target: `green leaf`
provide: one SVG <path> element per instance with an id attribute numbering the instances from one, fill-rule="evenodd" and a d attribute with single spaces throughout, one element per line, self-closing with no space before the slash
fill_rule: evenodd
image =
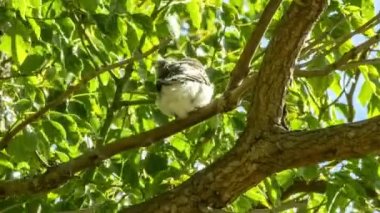
<path id="1" fill-rule="evenodd" d="M 37 38 L 40 38 L 41 32 L 41 28 L 37 23 L 35 20 L 31 19 L 28 20 L 28 21 L 35 34 Z"/>
<path id="2" fill-rule="evenodd" d="M 133 14 L 132 17 L 133 21 L 142 29 L 148 33 L 152 32 L 153 28 L 153 26 L 152 21 L 150 17 L 144 14 L 140 13 L 135 13 L 137 14 Z"/>
<path id="3" fill-rule="evenodd" d="M 93 79 L 95 80 L 91 80 L 88 85 L 88 91 L 90 92 L 94 92 L 99 88 L 99 84 L 98 79 Z"/>
<path id="4" fill-rule="evenodd" d="M 112 13 L 123 14 L 127 13 L 127 0 L 111 0 L 110 7 L 110 11 L 111 9 Z"/>
<path id="5" fill-rule="evenodd" d="M 41 55 L 35 54 L 27 56 L 23 63 L 22 63 L 20 67 L 20 71 L 27 74 L 29 73 L 33 73 L 33 71 L 39 70 L 43 65 L 45 61 L 45 57 Z"/>
<path id="6" fill-rule="evenodd" d="M 191 149 L 190 145 L 181 139 L 179 139 L 175 138 L 177 139 L 171 140 L 171 145 L 179 151 L 185 153 L 186 153 L 186 157 L 188 158 L 190 153 L 190 147 Z"/>
<path id="7" fill-rule="evenodd" d="M 33 8 L 37 8 L 41 6 L 41 0 L 29 0 L 30 6 Z"/>
<path id="8" fill-rule="evenodd" d="M 41 31 L 40 35 L 42 40 L 46 42 L 51 42 L 53 37 L 53 30 L 51 26 L 49 25 L 43 24 L 41 27 Z"/>
<path id="9" fill-rule="evenodd" d="M 304 167 L 299 169 L 299 172 L 302 177 L 306 180 L 311 180 L 315 179 L 319 177 L 319 167 L 317 165 L 313 165 L 313 166 Z"/>
<path id="10" fill-rule="evenodd" d="M 131 163 L 125 162 L 122 169 L 122 178 L 126 184 L 128 184 L 133 187 L 138 187 L 139 182 L 139 178 L 137 169 Z"/>
<path id="11" fill-rule="evenodd" d="M 236 9 L 236 8 L 229 4 L 223 2 L 222 6 L 223 10 L 223 15 L 222 17 L 225 22 L 227 26 L 232 25 L 236 17 L 239 13 Z"/>
<path id="12" fill-rule="evenodd" d="M 292 184 L 294 180 L 295 175 L 296 175 L 294 171 L 292 170 L 284 170 L 284 171 L 277 173 L 275 177 L 276 179 L 276 180 L 281 187 L 282 188 L 286 188 Z"/>
<path id="13" fill-rule="evenodd" d="M 270 208 L 270 204 L 268 202 L 266 198 L 265 193 L 264 193 L 257 187 L 255 187 L 249 190 L 245 193 L 250 199 L 257 201 L 262 205 L 268 208 Z"/>
<path id="14" fill-rule="evenodd" d="M 201 10 L 201 2 L 198 0 L 191 0 L 186 6 L 188 12 L 190 16 L 190 20 L 191 20 L 193 26 L 197 29 L 199 29 L 201 24 L 202 19 Z"/>
<path id="15" fill-rule="evenodd" d="M 7 152 L 12 158 L 15 162 L 19 162 L 24 161 L 28 162 L 29 161 L 33 158 L 35 157 L 35 153 L 34 153 L 37 148 L 37 146 L 39 139 L 37 135 L 35 133 L 31 132 L 23 132 L 25 133 L 16 136 L 13 140 L 8 146 L 6 150 L 7 150 Z"/>
<path id="16" fill-rule="evenodd" d="M 129 24 L 128 25 L 126 39 L 127 39 L 128 47 L 131 53 L 132 52 L 133 52 L 139 44 L 139 39 L 135 29 L 133 25 Z"/>
<path id="17" fill-rule="evenodd" d="M 9 55 L 7 56 L 12 56 L 13 60 L 16 64 L 20 64 L 24 61 L 27 56 L 27 49 L 29 49 L 29 46 L 23 39 L 20 35 L 13 35 L 11 36 L 2 36 L 0 42 L 0 50 L 1 50 Z"/>
<path id="18" fill-rule="evenodd" d="M 145 169 L 148 174 L 153 176 L 159 172 L 167 168 L 168 164 L 167 159 L 164 157 L 163 156 L 152 153 L 148 155 L 144 161 Z"/>
<path id="19" fill-rule="evenodd" d="M 117 37 L 119 33 L 118 20 L 118 16 L 116 15 L 97 14 L 96 14 L 93 15 L 94 19 L 95 20 L 100 31 L 106 35 L 112 36 L 116 38 Z"/>
<path id="20" fill-rule="evenodd" d="M 341 112 L 342 112 L 347 119 L 349 117 L 348 106 L 348 105 L 340 103 L 336 103 L 335 105 L 340 111 Z"/>
<path id="21" fill-rule="evenodd" d="M 59 123 L 55 121 L 51 120 L 47 120 L 42 123 L 42 127 L 43 127 L 45 133 L 49 138 L 50 139 L 58 141 L 66 139 L 66 132 L 63 126 Z"/>
<path id="22" fill-rule="evenodd" d="M 59 151 L 55 151 L 55 153 L 60 161 L 61 162 L 67 162 L 71 159 L 70 158 L 66 153 Z"/>
<path id="23" fill-rule="evenodd" d="M 82 8 L 88 11 L 95 11 L 99 4 L 99 0 L 79 0 L 79 3 Z"/>
<path id="24" fill-rule="evenodd" d="M 21 162 L 17 164 L 16 169 L 17 170 L 29 170 L 30 169 L 30 165 L 26 162 Z"/>
<path id="25" fill-rule="evenodd" d="M 23 112 L 30 108 L 32 106 L 32 102 L 28 99 L 22 99 L 18 101 L 17 101 L 14 106 L 15 110 L 19 112 Z"/>
<path id="26" fill-rule="evenodd" d="M 49 114 L 53 120 L 57 121 L 57 122 L 65 127 L 65 129 L 67 129 L 71 131 L 78 131 L 78 127 L 76 122 L 72 115 L 68 114 L 61 113 L 59 112 L 51 111 Z"/>
<path id="27" fill-rule="evenodd" d="M 312 87 L 313 90 L 312 90 L 316 97 L 320 97 L 324 95 L 325 94 L 327 90 L 334 81 L 334 77 L 332 75 L 328 75 L 328 76 L 323 77 L 316 79 L 318 78 L 308 78 L 307 81 Z"/>
<path id="28" fill-rule="evenodd" d="M 110 74 L 108 72 L 104 72 L 106 73 L 103 73 L 99 76 L 101 81 L 103 85 L 107 86 L 109 82 L 110 78 Z"/>
<path id="29" fill-rule="evenodd" d="M 55 22 L 57 23 L 59 28 L 63 33 L 67 39 L 69 39 L 71 38 L 73 34 L 75 29 L 75 25 L 71 19 L 69 18 L 61 18 L 63 19 L 59 19 Z M 49 36 L 48 34 L 47 36 Z"/>
<path id="30" fill-rule="evenodd" d="M 84 67 L 82 60 L 76 56 L 71 53 L 68 53 L 65 58 L 65 66 L 68 72 L 71 72 L 77 75 L 79 75 L 80 71 L 82 71 Z"/>
<path id="31" fill-rule="evenodd" d="M 246 197 L 240 196 L 234 203 L 234 212 L 250 212 L 248 211 L 252 209 L 252 208 L 253 202 L 252 204 L 251 200 L 247 199 Z"/>
<path id="32" fill-rule="evenodd" d="M 0 167 L 2 167 L 10 169 L 14 169 L 14 167 L 12 163 L 4 159 L 0 159 Z"/>
<path id="33" fill-rule="evenodd" d="M 367 80 L 365 80 L 362 86 L 358 96 L 360 102 L 362 106 L 368 105 L 367 104 L 371 98 L 374 92 L 372 85 L 372 83 Z"/>

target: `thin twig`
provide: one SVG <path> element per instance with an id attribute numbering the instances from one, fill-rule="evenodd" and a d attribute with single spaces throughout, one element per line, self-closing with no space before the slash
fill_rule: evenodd
<path id="1" fill-rule="evenodd" d="M 135 105 L 147 105 L 154 104 L 154 100 L 133 100 L 131 101 L 121 101 L 118 103 L 118 107 L 137 106 Z"/>
<path id="2" fill-rule="evenodd" d="M 79 89 L 90 80 L 99 75 L 109 70 L 117 68 L 125 65 L 134 61 L 148 56 L 153 53 L 164 45 L 166 45 L 170 40 L 166 40 L 157 45 L 152 48 L 143 54 L 141 55 L 132 56 L 131 58 L 123 60 L 119 62 L 102 67 L 97 69 L 81 79 L 76 85 L 70 86 L 67 88 L 68 89 L 55 99 L 48 103 L 38 111 L 31 115 L 27 117 L 27 118 L 16 125 L 6 133 L 0 142 L 0 150 L 6 148 L 11 139 L 19 132 L 29 124 L 35 121 L 51 109 L 55 107 L 71 96 L 75 92 Z"/>
<path id="3" fill-rule="evenodd" d="M 357 86 L 359 77 L 360 76 L 360 72 L 356 72 L 354 77 L 354 81 L 348 93 L 346 93 L 346 96 L 348 108 L 348 116 L 347 118 L 348 122 L 353 122 L 355 115 L 355 110 L 353 100 L 353 96 Z"/>
<path id="4" fill-rule="evenodd" d="M 371 65 L 380 64 L 380 58 L 376 58 L 372 59 L 362 60 L 356 61 L 352 61 L 346 64 L 341 66 L 340 69 L 350 69 L 355 68 L 359 66 L 366 65 Z"/>
<path id="5" fill-rule="evenodd" d="M 337 39 L 335 45 L 331 48 L 323 52 L 321 56 L 325 56 L 332 52 L 333 51 L 339 48 L 341 45 L 354 36 L 360 33 L 364 33 L 366 31 L 370 28 L 375 26 L 376 24 L 380 22 L 380 13 L 378 13 L 378 14 L 361 26 L 354 31 L 346 34 Z M 296 67 L 303 67 L 307 65 L 310 61 L 300 64 Z M 316 51 L 312 51 L 314 52 L 310 52 L 305 56 L 303 56 L 304 58 L 309 56 L 310 55 Z M 321 46 L 323 47 L 318 48 L 319 50 L 327 46 L 325 45 Z"/>
<path id="6" fill-rule="evenodd" d="M 133 71 L 133 64 L 131 63 L 126 66 L 125 70 L 125 74 L 122 79 L 118 80 L 117 78 L 116 83 L 116 89 L 113 100 L 111 105 L 108 109 L 107 112 L 106 117 L 101 128 L 100 129 L 100 137 L 104 138 L 104 140 L 99 140 L 99 142 L 105 142 L 105 137 L 107 134 L 110 126 L 114 117 L 114 114 L 119 104 L 118 104 L 122 96 L 124 85 L 128 82 Z"/>
<path id="7" fill-rule="evenodd" d="M 315 52 L 315 48 L 313 52 L 312 49 L 318 45 L 320 45 L 323 40 L 324 39 L 334 30 L 339 26 L 347 20 L 345 18 L 341 18 L 339 22 L 334 25 L 331 29 L 327 30 L 320 36 L 313 41 L 309 43 L 310 44 L 302 49 L 300 54 L 302 58 L 307 58 L 311 53 Z M 320 49 L 319 47 L 318 49 Z"/>
<path id="8" fill-rule="evenodd" d="M 348 85 L 350 81 L 346 81 L 348 82 L 344 85 L 344 87 L 338 96 L 330 103 L 325 106 L 321 106 L 318 120 L 320 121 L 321 120 L 323 115 L 325 112 L 325 111 L 338 102 L 338 100 L 343 96 L 341 95 L 345 94 L 345 89 Z M 342 79 L 344 79 L 343 82 L 345 82 L 345 77 Z"/>
<path id="9" fill-rule="evenodd" d="M 345 65 L 348 64 L 349 60 L 351 60 L 358 56 L 361 52 L 365 51 L 371 46 L 379 42 L 380 40 L 380 34 L 376 34 L 376 35 L 359 45 L 353 48 L 349 51 L 344 54 L 340 59 L 322 69 L 312 70 L 295 70 L 294 75 L 297 77 L 312 77 L 325 76 L 340 68 L 341 68 Z"/>
<path id="10" fill-rule="evenodd" d="M 120 79 L 114 78 L 116 85 L 116 90 L 111 104 L 107 110 L 107 112 L 106 117 L 101 128 L 100 129 L 100 136 L 105 139 L 103 140 L 99 140 L 99 144 L 98 145 L 105 142 L 106 138 L 110 125 L 111 125 L 114 118 L 115 112 L 119 107 L 120 105 L 120 101 L 122 97 L 123 91 L 124 86 L 128 83 L 133 71 L 133 64 L 131 63 L 126 66 L 124 76 Z M 148 34 L 144 33 L 143 34 L 140 39 L 139 43 L 135 50 L 134 50 L 132 56 L 136 56 L 141 54 L 141 50 L 146 41 L 147 35 Z M 158 4 L 156 4 L 151 16 L 152 19 L 155 20 L 161 11 L 162 11 L 168 7 L 170 3 L 170 1 L 169 1 L 162 7 L 160 9 Z"/>
<path id="11" fill-rule="evenodd" d="M 341 45 L 354 36 L 358 34 L 363 33 L 368 30 L 368 29 L 373 27 L 380 22 L 380 11 L 378 14 L 361 26 L 354 31 L 345 35 L 341 37 L 337 40 L 335 45 L 325 53 L 326 55 L 330 53 L 334 50 L 338 49 Z"/>
<path id="12" fill-rule="evenodd" d="M 249 66 L 251 59 L 260 43 L 260 42 L 274 15 L 283 0 L 270 0 L 263 12 L 261 17 L 252 33 L 250 38 L 243 51 L 231 74 L 231 78 L 227 87 L 227 91 L 232 89 L 238 86 L 242 79 L 243 79 L 248 75 L 249 71 Z"/>
<path id="13" fill-rule="evenodd" d="M 215 100 L 211 103 L 195 112 L 191 113 L 186 119 L 177 119 L 164 125 L 137 135 L 132 136 L 119 139 L 113 142 L 100 146 L 95 149 L 65 163 L 50 168 L 42 175 L 41 175 L 27 179 L 15 180 L 8 182 L 4 181 L 0 181 L 0 189 L 11 182 L 16 183 L 17 187 L 16 191 L 23 194 L 28 194 L 40 192 L 55 188 L 66 181 L 75 176 L 76 172 L 80 171 L 86 168 L 90 168 L 97 165 L 102 161 L 120 152 L 131 149 L 141 147 L 146 147 L 158 142 L 162 139 L 174 134 L 200 122 L 217 114 L 229 111 L 236 107 L 242 95 L 249 91 L 256 80 L 256 75 L 251 75 L 245 79 L 240 86 L 227 93 L 223 96 Z M 14 196 L 15 188 L 11 187 L 9 192 L 0 193 L 0 197 Z"/>
<path id="14" fill-rule="evenodd" d="M 0 77 L 0 80 L 6 80 L 18 78 L 30 77 L 35 76 L 38 74 L 40 74 L 40 72 L 34 72 L 36 73 L 26 74 L 20 74 L 8 76 Z"/>

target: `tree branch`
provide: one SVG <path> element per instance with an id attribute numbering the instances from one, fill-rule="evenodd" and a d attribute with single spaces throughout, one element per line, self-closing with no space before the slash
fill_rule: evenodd
<path id="1" fill-rule="evenodd" d="M 325 76 L 340 68 L 343 68 L 345 65 L 349 67 L 348 62 L 347 64 L 348 61 L 353 59 L 358 56 L 358 54 L 364 51 L 368 50 L 369 47 L 379 42 L 380 40 L 380 34 L 376 34 L 376 35 L 359 45 L 353 48 L 349 51 L 344 54 L 340 59 L 322 69 L 312 70 L 296 70 L 294 74 L 295 74 L 296 77 L 312 77 Z"/>
<path id="2" fill-rule="evenodd" d="M 36 73 L 26 74 L 19 74 L 7 76 L 2 76 L 1 75 L 0 80 L 6 80 L 18 78 L 30 77 L 35 76 L 41 73 L 42 72 L 34 72 Z"/>
<path id="3" fill-rule="evenodd" d="M 326 0 L 310 0 L 301 5 L 294 1 L 278 27 L 267 49 L 262 66 L 257 76 L 256 84 L 252 90 L 254 95 L 251 109 L 249 113 L 248 127 L 240 137 L 236 146 L 219 160 L 194 176 L 173 191 L 165 193 L 151 200 L 127 209 L 128 212 L 169 212 L 174 205 L 177 212 L 198 212 L 203 208 L 221 208 L 234 199 L 243 192 L 277 170 L 273 170 L 271 159 L 279 156 L 283 152 L 270 152 L 277 147 L 276 143 L 284 140 L 276 140 L 264 143 L 266 137 L 274 137 L 288 134 L 263 134 L 259 137 L 255 137 L 253 129 L 259 132 L 272 127 L 278 117 L 279 124 L 282 111 L 282 103 L 286 87 L 292 74 L 291 70 L 294 64 L 305 37 L 327 4 Z M 266 165 L 271 164 L 263 169 L 262 165 Z"/>
<path id="4" fill-rule="evenodd" d="M 228 85 L 227 90 L 233 89 L 238 86 L 242 79 L 243 79 L 248 75 L 249 71 L 249 64 L 251 59 L 260 43 L 261 40 L 274 15 L 282 1 L 283 0 L 270 0 L 263 12 L 261 17 L 256 27 L 253 31 L 249 40 L 240 56 L 240 57 L 231 74 L 230 80 Z"/>
<path id="5" fill-rule="evenodd" d="M 123 60 L 119 62 L 102 67 L 95 70 L 86 76 L 85 76 L 75 85 L 67 87 L 68 89 L 55 99 L 48 103 L 42 108 L 38 111 L 24 119 L 24 120 L 17 124 L 4 135 L 0 142 L 0 150 L 6 148 L 8 144 L 15 135 L 29 124 L 35 121 L 51 109 L 55 107 L 61 103 L 68 98 L 85 84 L 93 78 L 109 70 L 111 70 L 127 64 L 139 59 L 143 58 L 153 53 L 162 46 L 169 42 L 166 40 L 159 45 L 155 46 L 143 54 L 131 57 L 131 58 Z"/>
<path id="6" fill-rule="evenodd" d="M 328 50 L 329 51 L 325 54 L 329 54 L 332 51 L 336 49 L 348 40 L 354 36 L 358 34 L 366 32 L 369 28 L 373 27 L 380 22 L 380 13 L 378 13 L 378 14 L 365 23 L 354 31 L 343 36 L 338 39 L 334 47 Z"/>
<path id="7" fill-rule="evenodd" d="M 364 65 L 373 65 L 380 64 L 380 58 L 375 58 L 373 59 L 365 59 L 357 61 L 353 61 L 349 62 L 346 64 L 341 66 L 340 69 L 344 69 L 342 70 L 349 69 L 356 68 L 356 67 Z"/>
<path id="8" fill-rule="evenodd" d="M 297 193 L 303 192 L 308 193 L 312 192 L 315 193 L 323 193 L 326 191 L 327 183 L 326 181 L 322 180 L 316 180 L 305 182 L 307 181 L 297 180 L 289 187 L 282 193 L 282 200 L 285 200 L 291 196 Z"/>
<path id="9" fill-rule="evenodd" d="M 354 31 L 346 34 L 337 39 L 334 46 L 331 48 L 323 52 L 323 55 L 326 55 L 339 48 L 341 45 L 354 36 L 358 34 L 366 32 L 369 28 L 373 27 L 378 23 L 380 22 L 380 13 L 378 13 L 378 14 L 369 20 L 361 26 Z M 307 55 L 305 56 L 302 57 L 306 57 L 315 52 L 315 51 L 310 51 L 311 49 L 312 47 L 308 46 L 310 47 L 303 48 L 305 49 L 301 51 Z M 309 62 L 307 62 L 303 64 L 303 66 L 307 64 Z M 334 28 L 338 25 L 336 25 L 332 28 Z M 325 43 L 324 48 L 326 45 Z M 307 53 L 309 51 L 311 52 Z"/>
<path id="10" fill-rule="evenodd" d="M 122 96 L 123 89 L 125 84 L 128 82 L 133 71 L 133 64 L 131 63 L 126 66 L 124 76 L 120 79 L 115 79 L 116 89 L 111 105 L 107 109 L 106 117 L 100 129 L 100 135 L 104 140 L 104 141 L 99 141 L 98 145 L 104 143 L 105 141 L 105 136 L 107 135 L 110 126 L 114 117 L 114 114 L 117 109 Z"/>
<path id="11" fill-rule="evenodd" d="M 314 51 L 310 51 L 314 48 L 322 43 L 323 40 L 329 35 L 338 27 L 342 24 L 346 22 L 346 17 L 342 17 L 331 29 L 327 30 L 321 34 L 318 38 L 316 38 L 306 46 L 302 48 L 301 52 L 300 53 L 300 58 L 305 58 L 309 56 Z M 319 49 L 321 48 L 317 48 L 315 49 Z M 308 42 L 307 40 L 306 43 Z"/>
<path id="12" fill-rule="evenodd" d="M 248 114 L 248 126 L 247 130 L 251 131 L 255 135 L 263 131 L 267 131 L 281 126 L 281 121 L 286 90 L 293 73 L 292 71 L 297 57 L 307 35 L 322 12 L 326 4 L 325 0 L 309 0 L 302 6 L 296 2 L 291 5 L 286 14 L 274 33 L 274 36 L 269 44 L 258 74 L 258 80 L 256 86 L 256 91 L 253 95 L 251 108 Z M 304 17 L 301 19 L 298 17 Z"/>
<path id="13" fill-rule="evenodd" d="M 5 181 L 0 181 L 0 198 L 32 194 L 48 191 L 57 187 L 74 177 L 75 173 L 84 169 L 96 166 L 102 161 L 109 158 L 114 155 L 127 150 L 140 147 L 145 147 L 158 142 L 163 139 L 202 121 L 218 113 L 225 112 L 230 110 L 236 107 L 240 97 L 250 89 L 252 84 L 255 80 L 255 76 L 251 76 L 245 79 L 241 85 L 223 97 L 217 99 L 213 102 L 205 107 L 191 114 L 185 119 L 178 119 L 167 124 L 138 135 L 120 139 L 111 143 L 101 146 L 70 161 L 49 169 L 43 174 L 29 179 Z"/>
<path id="14" fill-rule="evenodd" d="M 298 193 L 321 193 L 321 194 L 325 193 L 327 188 L 328 182 L 324 180 L 313 180 L 309 181 L 297 180 L 282 193 L 282 200 L 285 200 L 291 196 Z M 377 198 L 378 194 L 375 189 L 368 187 L 364 182 L 359 180 L 355 180 L 356 182 L 362 186 L 368 196 L 375 199 Z"/>
<path id="15" fill-rule="evenodd" d="M 154 100 L 149 100 L 141 99 L 143 100 L 139 100 L 125 101 L 120 101 L 117 106 L 117 108 L 130 106 L 141 105 L 147 105 L 154 104 Z"/>
<path id="16" fill-rule="evenodd" d="M 372 153 L 380 153 L 380 116 L 374 118 L 359 122 L 339 125 L 317 130 L 303 132 L 299 131 L 274 135 L 270 135 L 257 141 L 252 141 L 248 144 L 242 144 L 236 147 L 221 159 L 217 161 L 210 166 L 195 175 L 179 187 L 169 192 L 163 194 L 144 203 L 127 208 L 127 212 L 149 212 L 170 211 L 170 206 L 177 206 L 179 212 L 194 212 L 198 209 L 200 205 L 204 205 L 216 208 L 220 208 L 250 187 L 257 184 L 270 174 L 287 169 L 315 164 L 320 162 L 332 160 L 339 160 L 358 157 Z"/>
<path id="17" fill-rule="evenodd" d="M 254 209 L 249 212 L 250 213 L 267 213 L 278 212 L 282 212 L 291 209 L 297 209 L 297 212 L 305 212 L 307 205 L 307 201 L 298 201 L 300 202 L 292 201 L 288 201 L 290 202 L 283 203 L 279 206 L 271 209 Z"/>

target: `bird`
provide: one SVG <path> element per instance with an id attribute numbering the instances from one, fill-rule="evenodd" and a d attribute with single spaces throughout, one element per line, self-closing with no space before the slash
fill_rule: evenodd
<path id="1" fill-rule="evenodd" d="M 205 106 L 211 102 L 214 91 L 213 85 L 211 83 L 203 65 L 196 59 L 192 58 L 182 58 L 184 59 L 177 60 L 165 59 L 157 61 L 155 66 L 156 72 L 156 87 L 158 94 L 156 100 L 156 104 L 162 113 L 168 116 L 174 116 L 177 118 L 186 118 L 190 112 L 194 111 L 201 107 Z"/>

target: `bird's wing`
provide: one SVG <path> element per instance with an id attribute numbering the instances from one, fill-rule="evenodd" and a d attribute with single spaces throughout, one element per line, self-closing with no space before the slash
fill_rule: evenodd
<path id="1" fill-rule="evenodd" d="M 210 85 L 208 77 L 202 64 L 198 60 L 189 58 L 185 58 L 178 61 L 169 62 L 167 61 L 159 61 L 156 66 L 158 77 L 156 84 L 158 90 L 163 85 L 169 85 L 178 83 L 182 83 L 186 81 L 193 81 Z"/>
<path id="2" fill-rule="evenodd" d="M 186 58 L 174 63 L 173 63 L 169 66 L 171 70 L 170 74 L 172 75 L 168 76 L 168 80 L 173 78 L 177 80 L 178 81 L 184 81 L 188 80 L 206 84 L 209 85 L 210 83 L 208 79 L 208 77 L 202 64 L 198 61 L 194 59 L 188 58 Z"/>

